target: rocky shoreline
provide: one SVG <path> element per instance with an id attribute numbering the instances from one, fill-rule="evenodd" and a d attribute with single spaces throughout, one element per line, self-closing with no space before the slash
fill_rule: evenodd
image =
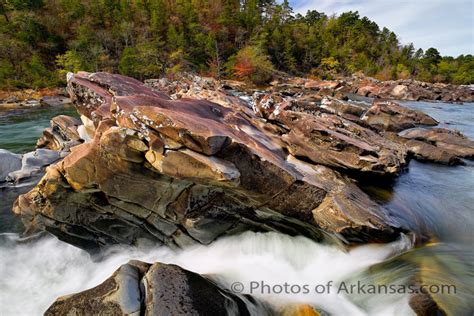
<path id="1" fill-rule="evenodd" d="M 379 99 L 384 99 L 414 101 L 440 101 L 450 103 L 474 102 L 474 85 L 456 85 L 440 83 L 433 83 L 423 82 L 411 79 L 391 81 L 382 81 L 369 77 L 357 75 L 336 80 L 321 81 L 302 78 L 284 78 L 278 79 L 271 83 L 272 86 L 280 87 L 284 85 L 289 89 L 299 89 L 303 88 L 318 91 L 322 94 L 336 96 L 340 98 L 347 94 L 354 94 L 363 97 L 367 97 Z"/>
<path id="2" fill-rule="evenodd" d="M 344 94 L 347 87 L 337 82 L 314 83 L 310 80 L 290 79 L 273 83 L 267 89 L 249 90 L 240 83 L 187 75 L 176 81 L 165 79 L 142 82 L 120 75 L 81 72 L 68 77 L 68 91 L 81 119 L 64 116 L 55 117 L 37 144 L 37 151 L 50 150 L 65 158 L 49 166 L 40 182 L 29 192 L 18 197 L 13 209 L 22 219 L 28 231 L 46 230 L 62 240 L 97 254 L 113 244 L 140 246 L 161 245 L 178 248 L 194 244 L 208 244 L 220 237 L 245 231 L 276 231 L 292 235 L 302 235 L 315 240 L 345 247 L 368 242 L 389 242 L 410 231 L 395 216 L 372 200 L 357 185 L 359 179 L 368 178 L 381 182 L 398 177 L 411 158 L 450 165 L 463 163 L 463 159 L 474 159 L 474 142 L 458 132 L 436 127 L 437 121 L 424 113 L 406 108 L 392 101 L 374 99 L 372 103 L 348 101 Z M 184 310 L 197 314 L 221 309 L 207 302 L 207 298 L 197 297 L 197 304 L 182 305 L 189 297 L 191 287 L 205 284 L 213 298 L 238 306 L 236 314 L 248 314 L 248 304 L 239 303 L 242 298 L 236 297 L 199 276 L 173 266 L 133 262 L 121 267 L 112 277 L 96 288 L 58 300 L 46 313 L 51 315 L 109 310 L 123 314 L 152 314 L 158 311 L 174 313 Z M 163 279 L 165 274 L 154 275 L 163 269 L 184 277 L 183 281 Z M 451 101 L 472 100 L 472 93 L 462 92 Z M 175 287 L 185 295 L 166 300 Z M 7 183 L 18 166 L 4 172 Z M 416 243 L 423 243 L 425 236 L 415 236 Z M 153 284 L 163 292 L 153 294 Z M 200 285 L 185 284 L 192 278 Z M 135 295 L 132 302 L 123 299 Z M 262 311 L 266 308 L 253 301 Z"/>

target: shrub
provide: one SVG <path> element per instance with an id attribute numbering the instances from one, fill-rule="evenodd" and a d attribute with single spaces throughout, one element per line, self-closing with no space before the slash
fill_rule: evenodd
<path id="1" fill-rule="evenodd" d="M 255 84 L 263 84 L 267 83 L 271 80 L 275 70 L 268 56 L 257 46 L 248 46 L 236 52 L 238 53 L 230 58 L 226 66 L 228 72 L 233 74 L 236 77 L 243 80 L 248 80 Z"/>

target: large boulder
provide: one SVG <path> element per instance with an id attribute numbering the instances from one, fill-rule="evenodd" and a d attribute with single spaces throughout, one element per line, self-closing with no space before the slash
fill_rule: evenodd
<path id="1" fill-rule="evenodd" d="M 219 236 L 249 229 L 263 231 L 274 230 L 292 234 L 302 234 L 317 240 L 330 240 L 337 236 L 348 242 L 383 241 L 398 237 L 399 224 L 388 212 L 372 201 L 347 177 L 319 163 L 320 159 L 310 152 L 320 149 L 311 137 L 311 147 L 298 143 L 291 135 L 281 138 L 282 127 L 263 121 L 241 104 L 224 106 L 208 101 L 184 98 L 172 100 L 146 88 L 131 79 L 116 75 L 80 73 L 69 78 L 68 88 L 80 112 L 95 124 L 96 131 L 91 142 L 75 146 L 64 160 L 49 169 L 46 175 L 32 191 L 19 197 L 14 208 L 15 213 L 20 214 L 26 224 L 45 229 L 69 242 L 88 249 L 95 249 L 114 243 L 137 244 L 153 242 L 177 246 L 197 242 L 207 244 Z M 363 153 L 362 159 L 331 158 L 331 151 L 338 152 L 329 147 L 324 157 L 329 165 L 342 161 L 347 165 L 362 170 L 396 172 L 404 155 L 387 146 L 380 148 L 377 139 L 365 144 L 374 134 L 364 136 L 364 141 L 350 138 L 356 134 L 336 129 L 345 123 L 332 118 L 305 117 L 302 113 L 289 112 L 287 125 L 294 115 L 305 122 L 310 122 L 316 132 L 323 123 L 321 134 L 327 132 L 342 140 L 356 152 L 353 157 Z M 293 133 L 306 133 L 305 127 L 292 123 Z M 309 159 L 305 162 L 295 157 L 301 150 Z M 293 155 L 285 151 L 291 147 Z"/>
<path id="2" fill-rule="evenodd" d="M 138 261 L 131 261 L 115 271 L 113 275 L 98 286 L 82 292 L 58 298 L 45 312 L 45 316 L 63 315 L 182 315 L 272 315 L 271 310 L 263 304 L 249 296 L 237 295 L 220 287 L 213 282 L 198 274 L 183 269 L 178 266 L 160 263 L 150 264 Z"/>
<path id="3" fill-rule="evenodd" d="M 407 96 L 409 91 L 408 87 L 405 85 L 396 85 L 392 90 L 390 93 L 392 97 L 393 97 L 396 99 L 406 99 Z"/>
<path id="4" fill-rule="evenodd" d="M 409 128 L 413 128 L 419 126 L 435 126 L 439 123 L 428 115 L 420 111 L 409 109 L 391 101 L 382 101 L 376 100 L 368 111 L 360 118 L 367 124 L 379 131 L 389 131 L 398 132 Z"/>
<path id="5" fill-rule="evenodd" d="M 426 160 L 437 161 L 448 164 L 456 164 L 461 162 L 459 158 L 474 158 L 474 141 L 463 135 L 462 133 L 442 128 L 432 128 L 428 129 L 420 128 L 415 128 L 401 133 L 401 137 L 406 139 L 406 145 L 414 154 L 426 159 Z"/>

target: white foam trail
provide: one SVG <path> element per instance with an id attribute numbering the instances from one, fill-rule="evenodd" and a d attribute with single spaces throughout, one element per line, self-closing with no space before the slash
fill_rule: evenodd
<path id="1" fill-rule="evenodd" d="M 203 274 L 210 274 L 221 284 L 228 287 L 234 282 L 241 282 L 245 287 L 244 293 L 249 293 L 249 284 L 253 281 L 262 281 L 269 285 L 284 284 L 326 284 L 331 280 L 335 282 L 342 280 L 398 251 L 407 246 L 405 240 L 386 245 L 367 245 L 356 248 L 347 253 L 331 246 L 319 244 L 304 237 L 292 237 L 275 233 L 256 233 L 248 232 L 241 235 L 223 238 L 207 246 L 194 246 L 183 250 L 175 251 L 162 247 L 145 251 L 136 249 L 122 249 L 113 253 L 102 262 L 92 262 L 85 252 L 51 237 L 27 244 L 14 244 L 7 242 L 1 246 L 0 271 L 0 315 L 41 315 L 58 296 L 78 292 L 97 285 L 107 278 L 122 264 L 131 259 L 137 259 L 149 262 L 158 261 L 177 264 L 186 269 Z M 408 306 L 406 297 L 399 301 L 385 306 L 372 306 L 369 311 L 362 311 L 343 296 L 333 292 L 329 294 L 276 294 L 272 295 L 252 293 L 278 307 L 293 302 L 312 303 L 333 315 L 395 315 L 412 313 Z M 16 235 L 4 236 L 11 241 Z"/>

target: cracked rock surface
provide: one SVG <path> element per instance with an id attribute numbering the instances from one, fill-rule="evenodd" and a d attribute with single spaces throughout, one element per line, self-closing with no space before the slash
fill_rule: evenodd
<path id="1" fill-rule="evenodd" d="M 45 176 L 34 189 L 18 198 L 14 206 L 14 212 L 21 215 L 25 224 L 47 230 L 67 242 L 94 251 L 111 244 L 121 243 L 133 245 L 156 243 L 179 247 L 196 242 L 206 244 L 222 235 L 236 233 L 244 230 L 277 231 L 294 235 L 301 234 L 316 240 L 342 240 L 351 243 L 392 240 L 397 237 L 401 228 L 397 220 L 360 190 L 354 181 L 334 169 L 352 169 L 377 175 L 396 174 L 404 164 L 405 153 L 402 147 L 377 135 L 372 131 L 334 114 L 314 115 L 289 109 L 281 112 L 275 120 L 264 120 L 235 97 L 221 98 L 219 104 L 200 99 L 181 98 L 174 101 L 161 92 L 151 90 L 138 81 L 118 75 L 81 72 L 69 77 L 68 90 L 92 139 L 74 147 L 65 159 L 49 167 Z"/>

